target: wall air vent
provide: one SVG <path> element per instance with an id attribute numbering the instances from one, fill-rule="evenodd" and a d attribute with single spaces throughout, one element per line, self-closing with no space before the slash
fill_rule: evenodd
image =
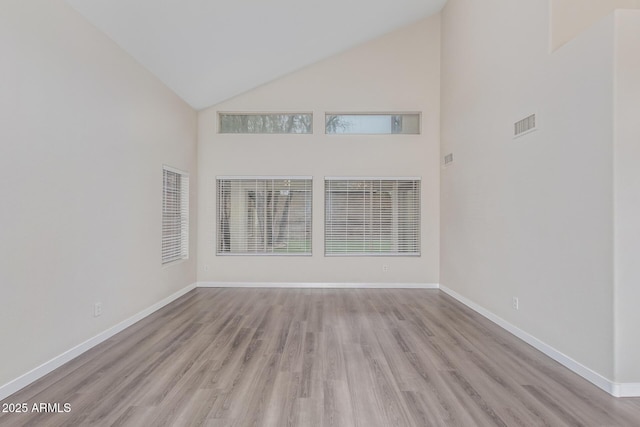
<path id="1" fill-rule="evenodd" d="M 533 114 L 523 119 L 515 122 L 514 127 L 514 138 L 517 137 L 522 136 L 526 134 L 534 131 L 537 129 L 536 120 L 536 114 Z"/>
<path id="2" fill-rule="evenodd" d="M 444 156 L 444 166 L 448 166 L 453 163 L 453 153 L 450 153 Z"/>

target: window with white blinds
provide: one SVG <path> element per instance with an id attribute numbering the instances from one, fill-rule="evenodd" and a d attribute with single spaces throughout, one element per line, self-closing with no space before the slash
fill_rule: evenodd
<path id="1" fill-rule="evenodd" d="M 420 256 L 420 178 L 325 178 L 325 256 L 372 255 Z"/>
<path id="2" fill-rule="evenodd" d="M 183 259 L 187 259 L 189 255 L 189 177 L 187 173 L 165 166 L 163 166 L 163 192 L 162 215 L 162 264 L 164 264 Z"/>
<path id="3" fill-rule="evenodd" d="M 217 177 L 217 255 L 311 255 L 312 223 L 312 177 Z"/>

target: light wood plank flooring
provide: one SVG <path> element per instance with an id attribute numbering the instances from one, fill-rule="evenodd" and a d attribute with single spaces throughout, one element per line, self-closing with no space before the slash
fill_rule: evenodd
<path id="1" fill-rule="evenodd" d="M 7 403 L 70 403 L 72 412 L 57 414 L 0 414 L 1 426 L 399 426 L 640 426 L 640 399 L 615 399 L 437 290 L 397 290 L 243 289 L 197 289 L 2 402 Z"/>

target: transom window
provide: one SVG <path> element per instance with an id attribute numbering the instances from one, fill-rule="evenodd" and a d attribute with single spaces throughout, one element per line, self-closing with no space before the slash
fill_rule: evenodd
<path id="1" fill-rule="evenodd" d="M 311 113 L 270 113 L 266 114 L 250 113 L 219 113 L 219 133 L 261 134 L 309 134 L 313 133 L 313 117 Z"/>
<path id="2" fill-rule="evenodd" d="M 217 255 L 311 255 L 312 205 L 312 177 L 218 177 L 217 183 Z"/>
<path id="3" fill-rule="evenodd" d="M 420 134 L 420 113 L 363 113 L 331 114 L 327 113 L 325 116 L 325 134 Z"/>

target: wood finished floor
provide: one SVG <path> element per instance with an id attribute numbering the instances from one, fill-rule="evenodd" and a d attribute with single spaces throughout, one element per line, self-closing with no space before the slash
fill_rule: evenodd
<path id="1" fill-rule="evenodd" d="M 640 399 L 615 399 L 439 291 L 419 290 L 197 289 L 7 399 L 4 403 L 71 403 L 70 414 L 0 414 L 1 426 L 394 426 L 640 426 Z"/>

